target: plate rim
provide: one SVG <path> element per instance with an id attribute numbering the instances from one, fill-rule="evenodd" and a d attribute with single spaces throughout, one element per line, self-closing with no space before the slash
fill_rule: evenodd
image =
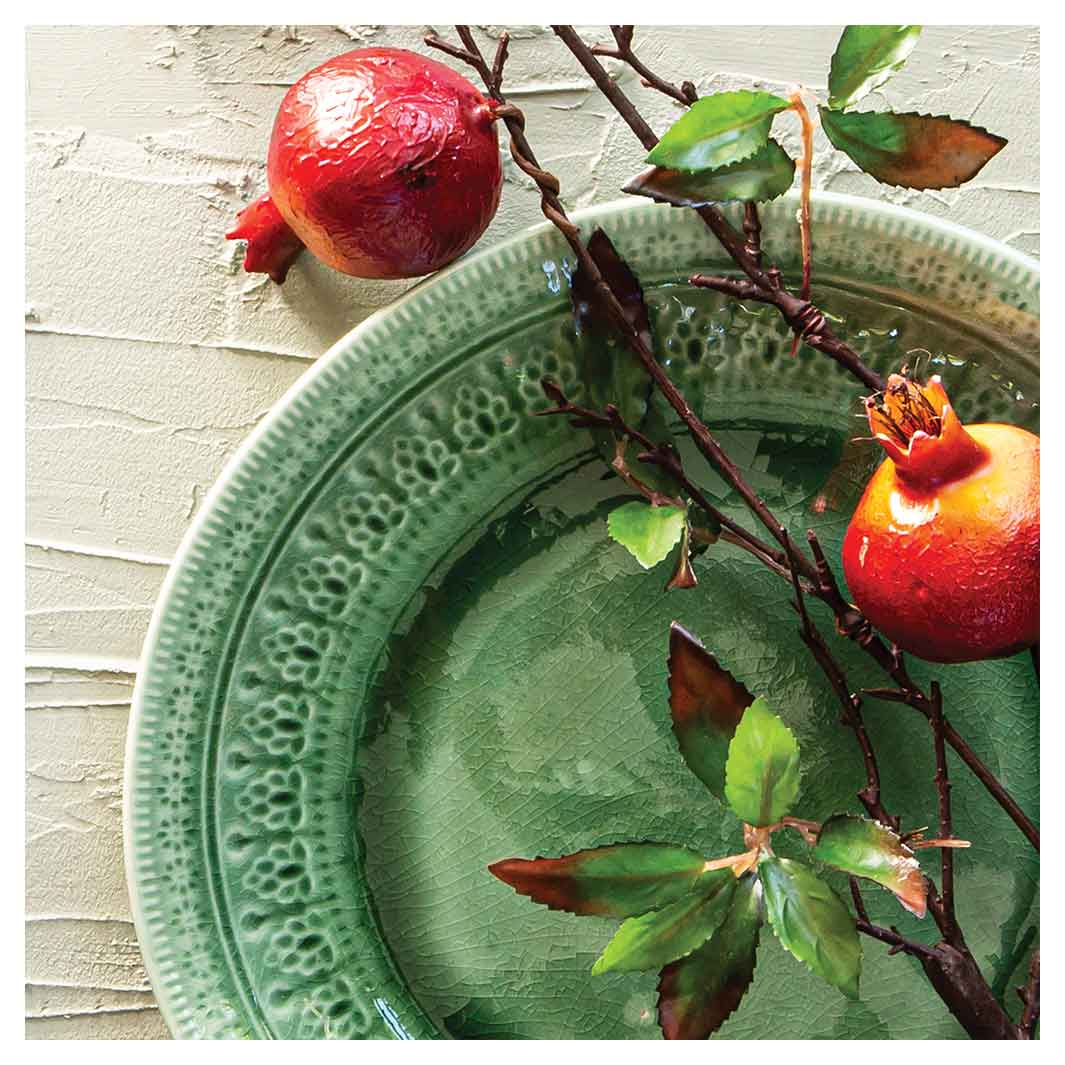
<path id="1" fill-rule="evenodd" d="M 157 596 L 139 657 L 124 746 L 122 821 L 125 878 L 139 950 L 157 1006 L 172 1038 L 185 1037 L 172 987 L 162 977 L 150 934 L 135 850 L 134 806 L 140 757 L 139 738 L 144 723 L 146 695 L 160 633 L 180 575 L 237 471 L 310 385 L 365 333 L 371 333 L 384 319 L 425 298 L 455 273 L 530 241 L 555 227 L 546 221 L 522 229 L 508 237 L 477 250 L 417 283 L 350 329 L 312 361 L 240 443 L 211 486 L 178 545 Z M 914 225 L 969 246 L 1034 277 L 1036 288 L 1041 278 L 1041 261 L 969 227 L 915 209 L 863 196 L 826 191 L 814 193 L 813 202 L 815 217 L 821 208 L 846 208 L 872 220 Z M 621 213 L 645 211 L 669 212 L 679 209 L 624 197 L 572 211 L 570 216 L 578 225 Z M 793 190 L 780 199 L 798 203 L 798 194 Z"/>

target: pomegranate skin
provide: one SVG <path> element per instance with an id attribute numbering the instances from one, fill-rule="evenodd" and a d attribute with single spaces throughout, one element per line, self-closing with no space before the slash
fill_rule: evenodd
<path id="1" fill-rule="evenodd" d="M 933 662 L 954 663 L 1011 655 L 1039 641 L 1040 474 L 1038 437 L 1020 428 L 999 424 L 960 425 L 936 377 L 925 390 L 939 409 L 943 428 L 939 438 L 916 432 L 908 448 L 876 434 L 890 455 L 871 477 L 845 536 L 842 555 L 844 572 L 853 600 L 871 622 L 902 649 Z"/>
<path id="2" fill-rule="evenodd" d="M 493 217 L 499 203 L 502 175 L 495 121 L 488 102 L 471 83 L 441 63 L 406 50 L 368 47 L 339 55 L 304 75 L 285 95 L 274 124 L 267 164 L 269 196 L 290 228 L 314 255 L 341 272 L 365 278 L 403 278 L 425 275 L 456 259 L 476 242 Z"/>

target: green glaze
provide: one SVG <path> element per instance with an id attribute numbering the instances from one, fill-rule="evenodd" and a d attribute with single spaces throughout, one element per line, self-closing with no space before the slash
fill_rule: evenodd
<path id="1" fill-rule="evenodd" d="M 249 1038 L 656 1037 L 654 975 L 589 972 L 617 923 L 540 908 L 488 874 L 488 863 L 645 838 L 692 846 L 710 856 L 742 850 L 735 819 L 684 766 L 671 731 L 665 684 L 669 621 L 679 619 L 751 690 L 785 711 L 804 755 L 797 814 L 817 819 L 855 806 L 862 765 L 829 688 L 807 659 L 780 581 L 724 544 L 695 559 L 699 590 L 665 594 L 666 566 L 649 573 L 606 535 L 606 514 L 626 497 L 619 481 L 602 481 L 585 437 L 531 413 L 546 405 L 536 383 L 547 372 L 580 402 L 564 243 L 543 226 L 449 268 L 337 343 L 254 433 L 207 500 L 171 572 L 147 641 L 129 737 L 126 782 L 126 854 L 139 938 L 162 1011 L 175 1036 Z M 860 389 L 820 355 L 804 350 L 793 361 L 784 328 L 772 313 L 737 308 L 682 283 L 691 271 L 723 266 L 704 227 L 691 213 L 633 202 L 577 214 L 583 226 L 602 224 L 647 283 L 652 320 L 669 368 L 758 489 L 797 535 L 811 524 L 834 555 L 871 456 L 846 457 Z M 874 365 L 886 372 L 929 348 L 963 417 L 1036 424 L 1039 270 L 1024 256 L 920 215 L 844 197 L 819 196 L 814 204 L 815 295 Z M 764 936 L 753 986 L 721 1031 L 722 1037 L 957 1037 L 960 1029 L 905 962 L 867 944 L 860 1002 L 848 1002 Z M 956 857 L 960 914 L 971 948 L 1003 988 L 1018 983 L 1016 949 L 1034 920 L 1037 864 L 1020 835 L 959 766 L 955 770 L 956 829 L 975 843 Z M 1006 661 L 932 669 L 910 663 L 919 680 L 940 676 L 952 720 L 1032 813 L 1038 802 L 1037 694 L 1026 655 Z M 927 725 L 893 706 L 869 705 L 889 805 L 912 827 L 935 821 Z M 763 210 L 768 251 L 788 272 L 798 265 L 792 197 Z M 866 887 L 872 919 L 912 932 L 920 926 L 889 894 Z M 743 509 L 709 473 L 700 482 L 733 517 Z M 875 681 L 859 654 L 844 646 L 840 655 L 862 685 Z M 782 854 L 801 854 L 801 842 L 781 840 Z M 836 502 L 818 513 L 821 490 Z"/>

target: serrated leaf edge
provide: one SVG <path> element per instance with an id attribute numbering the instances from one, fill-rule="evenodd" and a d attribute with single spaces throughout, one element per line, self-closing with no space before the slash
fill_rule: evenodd
<path id="1" fill-rule="evenodd" d="M 724 166 L 695 171 L 674 167 L 653 166 L 629 181 L 620 191 L 627 194 L 642 196 L 655 202 L 668 205 L 675 208 L 696 208 L 712 204 L 727 204 L 743 202 L 764 203 L 771 202 L 787 194 L 791 187 L 773 195 L 760 197 L 750 200 L 745 200 L 741 197 L 717 200 L 709 200 L 695 204 L 683 202 L 636 187 L 636 182 L 657 169 L 670 170 L 695 176 L 708 173 L 736 164 L 749 161 L 756 155 L 765 150 L 769 144 L 776 144 L 787 154 L 776 138 L 768 137 L 766 145 L 762 145 L 753 152 Z M 791 182 L 794 183 L 794 169 Z"/>
<path id="2" fill-rule="evenodd" d="M 756 975 L 758 966 L 758 949 L 760 945 L 762 928 L 767 924 L 767 913 L 764 901 L 764 886 L 755 871 L 756 889 L 760 892 L 759 913 L 759 920 L 754 936 L 751 948 L 753 960 L 750 979 L 733 1007 L 725 1013 L 718 1025 L 709 1035 L 716 1033 L 740 1006 Z M 661 1012 L 662 994 L 662 985 L 665 969 L 683 959 L 676 959 L 660 970 L 656 988 L 656 1017 L 660 1030 L 664 1031 Z M 708 944 L 709 940 L 691 952 L 702 949 Z"/>
<path id="3" fill-rule="evenodd" d="M 620 510 L 633 503 L 642 504 L 653 509 L 660 509 L 683 512 L 680 508 L 666 505 L 657 507 L 652 503 L 639 500 L 630 500 L 614 508 L 606 518 L 609 538 L 624 548 L 637 562 L 645 570 L 650 570 L 665 560 L 680 540 L 683 534 L 683 525 L 678 529 L 676 538 L 670 542 L 663 553 L 655 560 L 649 564 L 644 562 L 625 541 L 615 534 L 612 522 L 615 514 Z"/>
<path id="4" fill-rule="evenodd" d="M 768 702 L 760 695 L 745 709 L 744 714 L 736 728 L 737 734 L 747 718 L 747 714 L 756 703 L 761 700 L 767 713 L 788 733 L 795 748 L 795 770 L 796 786 L 794 794 L 786 805 L 783 816 L 791 809 L 801 793 L 802 785 L 802 773 L 801 748 L 793 730 L 787 726 L 781 717 L 769 708 Z M 729 786 L 730 782 L 729 765 L 732 759 L 732 744 L 735 740 L 735 733 L 730 742 L 725 764 L 725 773 L 723 793 L 726 801 L 733 813 L 742 820 L 742 816 L 738 813 L 732 799 L 729 795 Z M 736 783 L 735 787 L 741 787 L 740 783 Z"/>
<path id="5" fill-rule="evenodd" d="M 745 161 L 765 148 L 765 144 L 756 146 L 745 154 L 733 157 L 728 163 L 720 164 L 714 167 L 702 167 L 695 169 L 688 167 L 663 165 L 654 162 L 651 158 L 658 145 L 651 149 L 644 159 L 654 167 L 673 170 L 684 174 L 697 175 L 710 170 L 714 170 Z M 768 136 L 776 116 L 789 109 L 790 104 L 785 100 L 785 106 L 769 112 L 758 119 L 743 126 L 734 126 L 728 130 L 724 130 L 714 136 L 719 137 L 732 130 L 740 129 L 745 131 L 753 126 L 755 122 L 768 121 L 767 133 L 767 141 L 773 139 Z M 700 99 L 710 99 L 714 96 L 723 95 L 758 95 L 763 94 L 783 99 L 767 90 L 724 90 Z M 674 125 L 691 112 L 690 108 L 672 124 Z M 734 202 L 732 201 L 718 201 L 722 202 Z"/>
<path id="6" fill-rule="evenodd" d="M 643 913 L 625 918 L 594 962 L 591 971 L 591 975 L 601 975 L 605 972 L 616 972 L 649 971 L 646 969 L 631 969 L 599 968 L 607 952 L 618 937 L 626 924 L 648 917 L 652 912 L 661 912 L 686 900 L 687 896 L 681 898 Z M 670 959 L 667 965 L 689 956 L 708 942 L 720 927 L 728 913 L 727 904 L 722 915 L 703 940 L 688 950 Z M 721 886 L 718 891 L 728 891 L 730 904 L 736 888 L 736 880 L 731 880 Z M 693 885 L 688 895 L 698 895 L 698 889 Z"/>
<path id="7" fill-rule="evenodd" d="M 517 889 L 510 883 L 497 876 L 496 878 L 518 896 L 552 911 L 569 914 L 574 917 L 597 917 L 601 919 L 615 919 L 608 915 L 576 913 L 570 909 L 543 901 Z M 679 847 L 688 850 L 692 849 L 686 844 L 676 844 L 652 840 L 638 839 L 614 841 L 609 843 L 597 844 L 593 847 L 583 848 L 571 853 L 578 853 L 582 850 L 589 850 L 620 846 L 651 844 Z M 665 904 L 650 905 L 646 910 L 631 914 L 622 921 L 643 916 L 655 910 L 661 909 Z M 538 855 L 534 858 L 520 860 L 532 862 L 539 861 L 556 861 L 571 855 L 560 855 L 552 857 L 544 855 Z M 504 858 L 488 864 L 487 868 L 491 872 L 493 866 L 512 859 Z M 692 854 L 698 854 L 692 850 Z"/>
<path id="8" fill-rule="evenodd" d="M 724 1024 L 740 1007 L 747 992 L 754 981 L 758 967 L 758 948 L 760 944 L 762 928 L 767 924 L 764 915 L 755 933 L 752 945 L 751 952 L 754 959 L 751 970 L 751 977 L 735 1005 L 725 1013 L 717 1027 L 710 1034 L 716 1033 Z M 661 1011 L 663 974 L 668 965 L 661 970 L 656 985 L 656 1018 L 661 1031 L 663 1027 Z M 691 953 L 703 948 L 708 944 L 704 943 L 699 947 L 694 949 Z M 682 959 L 674 959 L 671 965 Z"/>
<path id="9" fill-rule="evenodd" d="M 893 895 L 902 907 L 919 919 L 923 919 L 927 913 L 927 902 L 924 909 L 919 911 L 910 905 L 902 895 L 874 878 L 839 865 L 820 856 L 816 851 L 825 827 L 836 817 L 855 817 L 859 815 L 839 814 L 825 821 L 811 854 L 816 860 L 829 867 L 871 883 Z M 921 868 L 916 854 L 891 827 L 874 818 L 868 818 L 873 824 L 895 836 L 902 850 L 906 852 L 905 858 L 919 873 Z M 858 817 L 859 821 L 867 819 Z"/>

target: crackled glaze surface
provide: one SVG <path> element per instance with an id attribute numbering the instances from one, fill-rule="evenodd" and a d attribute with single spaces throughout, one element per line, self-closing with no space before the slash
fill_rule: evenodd
<path id="1" fill-rule="evenodd" d="M 157 994 L 175 1034 L 186 1036 L 431 1037 L 439 1030 L 407 990 L 376 924 L 354 817 L 353 766 L 367 699 L 392 630 L 429 577 L 496 513 L 579 455 L 581 443 L 558 423 L 529 417 L 544 405 L 536 381 L 547 372 L 579 396 L 567 302 L 565 248 L 553 231 L 541 228 L 526 239 L 498 246 L 445 273 L 338 344 L 255 434 L 210 501 L 170 579 L 150 640 L 128 763 L 129 853 L 141 935 Z M 715 258 L 701 224 L 678 211 L 642 206 L 598 209 L 585 219 L 603 224 L 649 283 L 659 332 L 686 389 L 707 410 L 724 397 L 782 416 L 845 417 L 855 393 L 848 378 L 819 358 L 789 359 L 781 323 L 765 315 L 715 337 L 677 281 Z M 959 329 L 969 320 L 1002 328 L 1007 360 L 1030 375 L 1038 330 L 1038 280 L 1030 265 L 919 218 L 822 197 L 815 210 L 822 278 L 859 279 L 869 292 L 946 306 Z M 982 372 L 963 399 L 986 416 L 1017 417 L 1016 390 Z M 764 211 L 771 249 L 785 267 L 794 264 L 795 247 L 781 239 L 795 206 L 783 201 Z M 866 318 L 859 339 L 874 364 L 897 360 L 902 339 Z M 767 394 L 768 364 L 776 387 Z"/>

